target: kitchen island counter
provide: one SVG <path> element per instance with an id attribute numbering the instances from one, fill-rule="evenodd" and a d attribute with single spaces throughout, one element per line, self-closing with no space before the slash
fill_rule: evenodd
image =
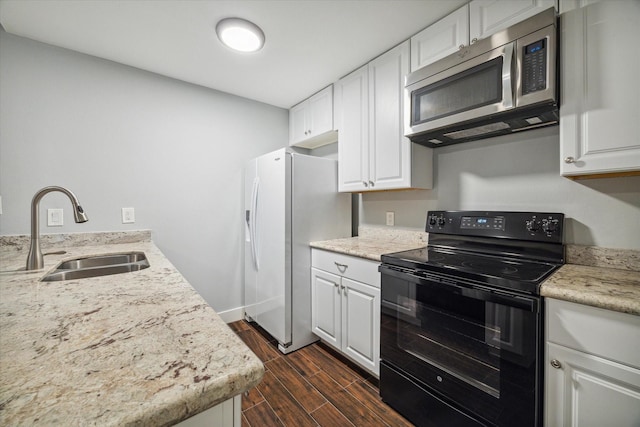
<path id="1" fill-rule="evenodd" d="M 67 253 L 46 255 L 44 270 L 26 272 L 24 240 L 1 236 L 0 263 L 0 425 L 136 425 L 143 426 L 172 425 L 221 403 L 257 385 L 265 371 L 260 361 L 192 287 L 148 238 L 133 242 L 117 237 L 111 232 L 83 238 L 62 238 L 48 245 L 43 240 L 43 252 L 63 250 Z M 41 278 L 61 261 L 77 257 L 142 250 L 149 260 L 150 268 L 135 272 L 91 278 L 53 282 L 40 282 Z"/>

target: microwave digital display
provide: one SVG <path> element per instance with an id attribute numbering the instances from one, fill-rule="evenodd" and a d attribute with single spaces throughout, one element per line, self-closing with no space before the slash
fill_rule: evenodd
<path id="1" fill-rule="evenodd" d="M 547 89 L 547 60 L 546 39 L 541 39 L 524 47 L 523 64 L 522 77 L 523 87 L 522 91 L 523 95 Z"/>
<path id="2" fill-rule="evenodd" d="M 525 53 L 528 54 L 534 53 L 543 49 L 544 49 L 545 45 L 545 40 L 543 39 L 535 43 L 528 45 L 525 49 Z"/>

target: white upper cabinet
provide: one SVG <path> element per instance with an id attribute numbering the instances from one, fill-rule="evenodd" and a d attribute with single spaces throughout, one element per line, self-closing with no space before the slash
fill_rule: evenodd
<path id="1" fill-rule="evenodd" d="M 339 192 L 354 192 L 414 188 L 432 188 L 432 149 L 411 143 L 403 134 L 403 106 L 404 77 L 409 71 L 409 41 L 406 41 L 335 83 L 335 93 L 336 123 L 339 133 L 338 155 L 339 159 Z"/>
<path id="2" fill-rule="evenodd" d="M 307 148 L 314 148 L 337 141 L 337 134 L 334 129 L 333 116 L 333 86 L 329 86 L 311 97 L 290 109 L 289 116 L 289 133 L 290 145 Z"/>
<path id="3" fill-rule="evenodd" d="M 572 178 L 631 175 L 640 174 L 640 86 L 636 83 L 640 72 L 640 58 L 638 44 L 640 37 L 640 3 L 636 0 L 616 1 L 562 1 L 561 6 L 561 95 L 560 118 L 560 167 L 562 175 Z"/>
<path id="4" fill-rule="evenodd" d="M 368 87 L 368 66 L 365 65 L 342 79 L 335 84 L 335 98 L 336 124 L 339 135 L 338 153 L 339 161 L 338 165 L 339 171 L 339 192 L 361 191 L 368 186 L 369 168 Z"/>
<path id="5" fill-rule="evenodd" d="M 411 71 L 414 71 L 458 51 L 461 46 L 469 44 L 469 5 L 466 5 L 425 29 L 411 38 Z"/>
<path id="6" fill-rule="evenodd" d="M 474 0 L 469 3 L 470 23 L 470 30 L 469 35 L 471 44 L 478 40 L 488 37 L 492 34 L 507 28 L 519 22 L 537 14 L 551 7 L 556 7 L 556 0 L 550 0 Z"/>
<path id="7" fill-rule="evenodd" d="M 507 28 L 548 8 L 556 6 L 556 0 L 473 0 L 468 4 L 425 29 L 411 38 L 411 72 L 456 52 L 463 47 L 490 36 L 494 33 Z"/>

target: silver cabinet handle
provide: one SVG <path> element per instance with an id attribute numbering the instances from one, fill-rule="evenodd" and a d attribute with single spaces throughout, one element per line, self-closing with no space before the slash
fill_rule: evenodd
<path id="1" fill-rule="evenodd" d="M 570 164 L 575 163 L 575 158 L 570 156 L 566 157 L 565 156 L 564 161 L 565 163 Z"/>
<path id="2" fill-rule="evenodd" d="M 551 366 L 556 369 L 560 369 L 562 368 L 562 364 L 556 359 L 552 359 L 550 362 Z"/>
<path id="3" fill-rule="evenodd" d="M 462 45 L 459 45 L 459 50 L 460 50 L 464 49 L 465 45 L 464 44 L 460 44 Z"/>
<path id="4" fill-rule="evenodd" d="M 375 185 L 375 183 L 373 181 L 369 181 L 369 185 L 372 187 L 376 186 Z"/>
<path id="5" fill-rule="evenodd" d="M 362 180 L 364 187 L 368 187 L 369 184 L 367 183 L 369 182 L 363 181 Z"/>
<path id="6" fill-rule="evenodd" d="M 470 43 L 473 44 L 479 40 L 477 38 L 473 38 Z"/>
<path id="7" fill-rule="evenodd" d="M 343 273 L 347 270 L 348 266 L 349 265 L 338 263 L 339 262 L 334 262 L 334 263 L 340 272 Z"/>

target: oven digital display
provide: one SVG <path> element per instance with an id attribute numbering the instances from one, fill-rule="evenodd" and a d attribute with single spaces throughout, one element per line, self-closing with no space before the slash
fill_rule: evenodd
<path id="1" fill-rule="evenodd" d="M 505 219 L 501 216 L 493 217 L 480 217 L 464 216 L 461 220 L 461 229 L 485 229 L 500 230 L 504 230 L 505 223 Z"/>

